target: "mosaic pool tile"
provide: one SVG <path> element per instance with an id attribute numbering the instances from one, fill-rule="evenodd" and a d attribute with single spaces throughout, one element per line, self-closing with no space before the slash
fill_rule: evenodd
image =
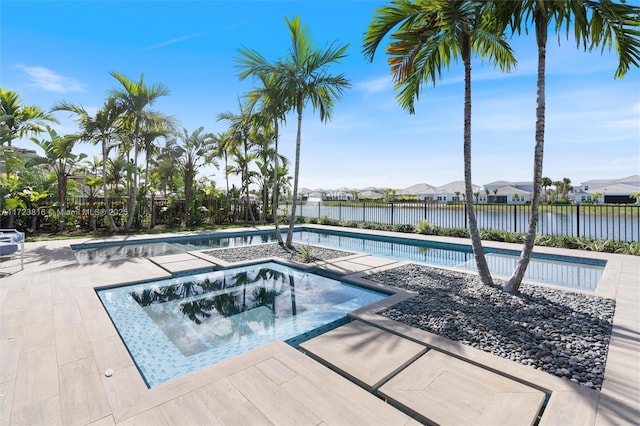
<path id="1" fill-rule="evenodd" d="M 319 328 L 345 318 L 347 313 L 380 300 L 388 295 L 270 262 L 261 264 L 121 287 L 98 290 L 98 294 L 148 386 L 151 387 L 253 349 L 276 340 L 295 341 Z"/>

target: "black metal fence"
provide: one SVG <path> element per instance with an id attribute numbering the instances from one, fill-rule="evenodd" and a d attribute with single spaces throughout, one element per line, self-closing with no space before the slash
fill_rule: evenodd
<path id="1" fill-rule="evenodd" d="M 133 228 L 147 228 L 155 226 L 166 226 L 177 227 L 183 225 L 186 219 L 188 225 L 196 226 L 243 222 L 260 222 L 260 210 L 256 204 L 252 204 L 249 212 L 245 200 L 225 200 L 216 198 L 208 200 L 191 209 L 188 219 L 184 216 L 184 200 L 146 200 L 137 208 Z M 85 200 L 68 199 L 64 210 L 56 206 L 42 206 L 30 208 L 17 208 L 10 211 L 6 210 L 0 218 L 0 227 L 10 227 L 31 232 L 56 230 L 62 227 L 68 230 L 76 228 L 81 229 L 103 229 L 108 228 L 107 210 L 103 200 L 91 203 Z M 128 217 L 128 205 L 120 199 L 112 199 L 109 204 L 109 210 L 118 228 L 124 226 Z"/>
<path id="2" fill-rule="evenodd" d="M 467 228 L 467 213 L 465 204 L 440 204 L 424 202 L 401 202 L 395 203 L 367 201 L 363 202 L 305 202 L 297 207 L 297 215 L 319 219 L 325 217 L 340 221 L 367 222 L 392 225 L 416 225 L 425 220 L 439 227 L 448 228 Z M 608 239 L 620 241 L 640 241 L 640 205 L 584 205 L 540 205 L 537 233 L 545 235 Z M 515 232 L 527 232 L 531 205 L 475 204 L 475 211 L 479 228 Z M 287 203 L 279 207 L 290 213 L 291 206 Z"/>

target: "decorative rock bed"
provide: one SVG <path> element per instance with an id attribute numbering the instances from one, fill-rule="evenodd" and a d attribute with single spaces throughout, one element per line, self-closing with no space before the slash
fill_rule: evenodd
<path id="1" fill-rule="evenodd" d="M 264 258 L 275 257 L 307 263 L 319 260 L 328 260 L 352 255 L 353 253 L 316 246 L 311 246 L 294 243 L 292 249 L 286 249 L 275 242 L 268 244 L 264 244 L 206 251 L 203 253 L 230 262 L 236 262 Z"/>
<path id="2" fill-rule="evenodd" d="M 496 287 L 484 286 L 476 275 L 446 270 L 419 264 L 409 264 L 367 276 L 369 280 L 414 291 L 419 295 L 384 310 L 380 314 L 407 325 L 421 329 L 570 380 L 581 385 L 600 390 L 602 385 L 615 305 L 614 300 L 542 286 L 522 284 L 519 296 L 513 296 Z M 272 257 L 277 257 L 304 262 L 306 249 L 313 255 L 305 261 L 332 259 L 347 256 L 352 253 L 315 246 L 294 245 L 294 250 L 287 250 L 275 243 L 207 251 L 209 255 L 231 262 Z M 503 284 L 495 279 L 497 285 Z"/>
<path id="3" fill-rule="evenodd" d="M 541 286 L 522 284 L 519 296 L 512 296 L 500 288 L 483 285 L 476 275 L 434 268 L 424 265 L 410 264 L 368 276 L 373 281 L 415 291 L 419 295 L 384 310 L 380 314 L 400 322 L 462 343 L 567 379 L 585 386 L 600 390 L 602 385 L 615 305 L 615 300 Z"/>

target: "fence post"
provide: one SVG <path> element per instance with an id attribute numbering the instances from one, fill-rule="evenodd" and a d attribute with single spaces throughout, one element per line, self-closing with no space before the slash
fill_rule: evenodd
<path id="1" fill-rule="evenodd" d="M 363 214 L 363 220 L 361 221 L 365 222 L 365 203 L 363 200 L 362 204 Z"/>
<path id="2" fill-rule="evenodd" d="M 321 208 L 322 201 L 321 200 L 318 204 L 318 220 L 320 220 Z"/>
<path id="3" fill-rule="evenodd" d="M 468 229 L 468 218 L 467 209 L 467 205 L 466 202 L 463 206 L 464 220 L 464 228 L 467 229 Z"/>
<path id="4" fill-rule="evenodd" d="M 576 204 L 576 237 L 580 237 L 580 218 L 579 214 L 580 210 L 580 204 Z"/>
<path id="5" fill-rule="evenodd" d="M 517 231 L 517 204 L 514 204 L 513 207 L 513 211 L 514 227 L 513 232 L 516 233 Z"/>
<path id="6" fill-rule="evenodd" d="M 338 220 L 340 221 L 342 220 L 341 216 L 341 212 L 342 202 L 340 201 L 338 206 L 339 208 Z"/>
<path id="7" fill-rule="evenodd" d="M 389 203 L 391 204 L 391 224 L 393 227 L 394 223 L 394 205 L 393 203 Z"/>
<path id="8" fill-rule="evenodd" d="M 424 220 L 427 220 L 427 199 L 425 196 L 424 203 Z"/>

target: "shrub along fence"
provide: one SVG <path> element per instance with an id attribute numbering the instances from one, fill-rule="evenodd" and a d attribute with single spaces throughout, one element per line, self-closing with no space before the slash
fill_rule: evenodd
<path id="1" fill-rule="evenodd" d="M 59 230 L 63 227 L 67 229 L 92 229 L 95 224 L 95 229 L 104 229 L 108 228 L 107 212 L 103 200 L 92 203 L 86 201 L 69 198 L 66 203 L 66 207 L 64 211 L 56 206 L 46 206 L 5 211 L 0 219 L 0 225 L 7 228 L 11 219 L 13 227 L 30 232 Z M 186 226 L 193 226 L 210 225 L 241 222 L 251 222 L 260 223 L 261 218 L 258 206 L 252 203 L 252 212 L 247 211 L 245 200 L 231 200 L 215 198 L 192 208 Z M 137 210 L 133 228 L 149 228 L 157 225 L 161 226 L 178 227 L 182 225 L 185 220 L 184 211 L 184 200 L 148 200 Z M 119 199 L 112 199 L 110 203 L 110 210 L 115 222 L 119 227 L 123 227 L 127 220 L 128 212 L 126 203 Z"/>
<path id="2" fill-rule="evenodd" d="M 297 215 L 319 220 L 324 217 L 339 221 L 350 222 L 368 222 L 389 225 L 416 225 L 423 221 L 427 221 L 440 228 L 467 228 L 467 213 L 465 204 L 439 204 L 424 202 L 384 202 L 363 201 L 357 202 L 303 202 L 297 209 Z M 640 205 L 586 205 L 544 205 L 540 206 L 537 234 L 555 236 L 567 236 L 631 242 L 640 241 Z M 515 232 L 527 232 L 531 207 L 527 205 L 485 204 L 476 204 L 475 208 L 479 229 Z M 289 213 L 291 207 L 290 203 L 282 203 L 280 209 Z"/>

